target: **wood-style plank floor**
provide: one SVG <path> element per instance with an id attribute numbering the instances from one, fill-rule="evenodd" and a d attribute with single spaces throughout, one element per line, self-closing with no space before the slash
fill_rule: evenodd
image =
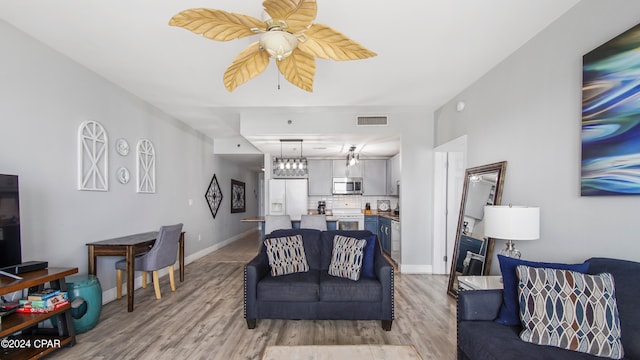
<path id="1" fill-rule="evenodd" d="M 53 353 L 47 359 L 219 359 L 224 360 L 247 359 L 260 359 L 267 345 L 381 344 L 404 345 L 413 344 L 423 359 L 454 359 L 456 338 L 455 301 L 446 294 L 447 277 L 442 275 L 411 275 L 395 273 L 395 319 L 391 332 L 382 331 L 380 321 L 288 320 L 258 320 L 256 329 L 248 330 L 243 315 L 243 265 L 257 254 L 259 234 L 257 232 L 193 262 L 185 267 L 185 283 L 177 282 L 177 292 L 170 292 L 168 276 L 161 278 L 162 300 L 155 300 L 153 286 L 136 290 L 134 312 L 127 313 L 126 298 L 105 304 L 96 328 L 77 336 L 77 345 Z"/>

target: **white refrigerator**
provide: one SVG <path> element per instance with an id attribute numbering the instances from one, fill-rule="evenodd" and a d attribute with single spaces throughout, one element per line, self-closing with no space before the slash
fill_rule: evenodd
<path id="1" fill-rule="evenodd" d="M 271 179 L 269 182 L 269 202 L 267 214 L 272 215 L 290 215 L 292 220 L 300 220 L 302 214 L 307 214 L 308 200 L 308 190 L 307 179 Z"/>

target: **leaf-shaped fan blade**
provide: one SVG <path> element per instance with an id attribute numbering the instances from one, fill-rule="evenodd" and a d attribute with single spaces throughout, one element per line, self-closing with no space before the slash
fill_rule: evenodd
<path id="1" fill-rule="evenodd" d="M 205 37 L 213 40 L 226 41 L 244 37 L 256 34 L 251 28 L 265 29 L 265 25 L 262 21 L 247 15 L 230 13 L 220 10 L 198 8 L 185 10 L 176 15 L 170 20 L 169 25 L 181 27 L 191 31 L 196 34 L 201 34 Z"/>
<path id="2" fill-rule="evenodd" d="M 378 55 L 369 50 L 340 32 L 326 25 L 315 23 L 303 34 L 307 37 L 306 41 L 299 42 L 298 47 L 301 50 L 316 57 L 325 59 L 342 60 L 354 60 L 372 57 Z"/>
<path id="3" fill-rule="evenodd" d="M 317 14 L 317 5 L 315 0 L 265 0 L 263 3 L 263 7 L 268 14 L 275 20 L 284 20 L 290 28 L 285 30 L 292 33 L 296 33 L 304 30 L 311 25 Z"/>
<path id="4" fill-rule="evenodd" d="M 255 42 L 239 53 L 224 73 L 224 84 L 229 92 L 233 91 L 235 88 L 260 74 L 265 70 L 269 63 L 269 57 L 267 53 L 259 48 L 259 42 Z"/>
<path id="5" fill-rule="evenodd" d="M 296 48 L 289 57 L 277 62 L 279 70 L 290 83 L 304 90 L 311 92 L 313 91 L 313 84 L 316 66 L 314 57 L 297 49 Z"/>

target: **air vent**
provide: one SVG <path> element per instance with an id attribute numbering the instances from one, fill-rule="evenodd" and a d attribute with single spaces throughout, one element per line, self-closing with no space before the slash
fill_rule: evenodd
<path id="1" fill-rule="evenodd" d="M 386 125 L 388 125 L 388 117 L 386 116 L 357 116 L 357 126 Z"/>

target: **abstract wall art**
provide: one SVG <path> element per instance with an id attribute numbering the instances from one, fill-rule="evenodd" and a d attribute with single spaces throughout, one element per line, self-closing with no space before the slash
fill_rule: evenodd
<path id="1" fill-rule="evenodd" d="M 640 195 L 640 24 L 628 30 L 583 56 L 582 120 L 581 196 L 614 195 Z"/>
<path id="2" fill-rule="evenodd" d="M 245 212 L 245 202 L 246 198 L 245 189 L 245 183 L 240 181 L 235 180 L 231 179 L 231 185 L 232 189 L 231 190 L 232 195 L 231 202 L 231 213 L 240 213 Z"/>

